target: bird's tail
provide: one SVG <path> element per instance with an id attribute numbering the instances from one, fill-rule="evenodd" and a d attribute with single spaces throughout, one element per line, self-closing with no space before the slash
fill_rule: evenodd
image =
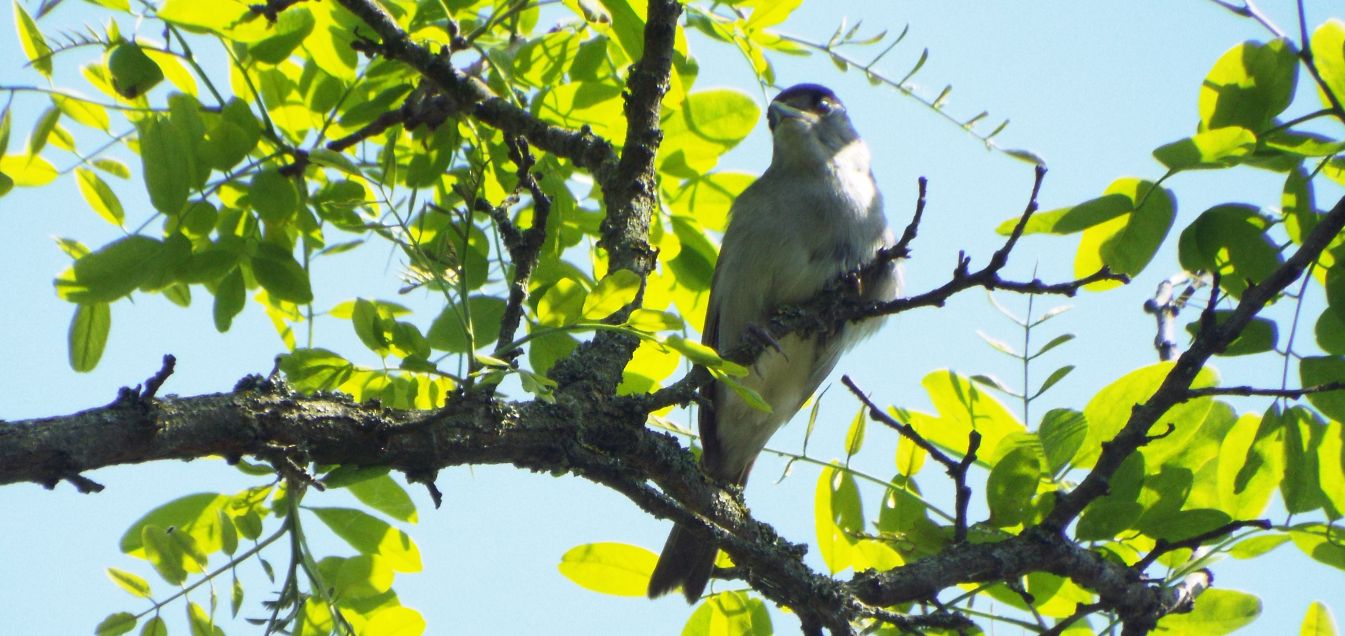
<path id="1" fill-rule="evenodd" d="M 680 525 L 675 525 L 669 536 L 649 581 L 648 596 L 654 598 L 667 594 L 680 585 L 689 605 L 699 599 L 709 580 L 718 550 L 714 543 L 693 533 Z"/>

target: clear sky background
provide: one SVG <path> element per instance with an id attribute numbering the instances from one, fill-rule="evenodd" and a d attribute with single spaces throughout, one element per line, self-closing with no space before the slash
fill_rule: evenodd
<path id="1" fill-rule="evenodd" d="M 927 46 L 931 57 L 914 82 L 927 98 L 953 84 L 947 110 L 963 120 L 988 109 L 990 126 L 1006 117 L 1012 120 L 998 142 L 1038 153 L 1051 167 L 1040 200 L 1045 210 L 1097 197 L 1116 177 L 1161 177 L 1151 149 L 1194 132 L 1199 83 L 1221 53 L 1245 39 L 1267 39 L 1265 30 L 1206 1 L 1024 2 L 993 0 L 842 2 L 812 0 L 784 26 L 792 34 L 823 42 L 843 17 L 870 30 L 911 31 L 879 67 L 899 78 Z M 409 529 L 424 556 L 425 572 L 397 577 L 402 602 L 423 612 L 433 633 L 677 634 L 691 611 L 676 597 L 653 601 L 597 595 L 572 585 L 555 568 L 568 548 L 593 541 L 621 541 L 659 549 L 670 524 L 650 518 L 622 497 L 585 481 L 487 466 L 444 470 L 439 479 L 445 505 L 435 511 L 423 490 L 413 489 L 422 521 Z M 91 374 L 75 374 L 66 363 L 66 334 L 73 307 L 57 298 L 50 282 L 69 262 L 50 239 L 62 235 L 100 246 L 120 234 L 89 211 L 68 174 L 46 189 L 14 191 L 0 200 L 0 289 L 0 418 L 13 420 L 69 413 L 109 403 L 120 386 L 137 384 L 156 371 L 165 352 L 178 356 L 178 370 L 162 391 L 188 395 L 229 390 L 245 373 L 266 373 L 283 346 L 259 306 L 250 303 L 228 334 L 215 333 L 205 292 L 185 311 L 153 295 L 114 305 L 112 335 L 101 365 Z M 51 491 L 25 484 L 0 489 L 0 632 L 42 634 L 88 633 L 109 612 L 145 609 L 104 577 L 103 568 L 116 565 L 156 580 L 146 564 L 120 555 L 116 546 L 123 530 L 154 506 L 190 492 L 233 492 L 257 483 L 215 460 L 113 468 L 88 475 L 108 487 L 101 495 L 80 495 L 66 483 Z M 891 224 L 900 228 L 910 218 L 919 175 L 929 177 L 929 204 L 906 276 L 910 292 L 923 291 L 946 280 L 961 249 L 981 265 L 1000 243 L 992 228 L 1022 210 L 1032 182 L 1032 166 L 994 152 L 909 97 L 840 71 L 825 59 L 776 58 L 781 85 L 811 80 L 834 87 L 872 149 Z M 1019 367 L 981 342 L 976 330 L 1016 343 L 1022 335 L 975 290 L 938 309 L 901 314 L 838 365 L 882 403 L 929 410 L 919 378 L 940 367 L 1017 379 Z M 1038 299 L 1037 310 L 1068 303 L 1076 308 L 1046 324 L 1044 338 L 1071 331 L 1079 338 L 1046 357 L 1035 382 L 1063 363 L 1079 366 L 1034 412 L 1065 403 L 1079 407 L 1098 389 L 1132 369 L 1155 362 L 1153 321 L 1140 307 L 1161 280 L 1177 272 L 1174 231 L 1151 267 L 1127 288 L 1073 299 Z M 1224 562 L 1215 567 L 1216 585 L 1258 593 L 1265 603 L 1263 617 L 1243 633 L 1292 634 L 1313 599 L 1345 612 L 1342 573 L 1311 561 L 1289 545 L 1251 563 Z M 745 495 L 755 514 L 796 542 L 813 540 L 811 513 L 817 467 L 800 464 L 779 484 L 783 460 L 763 456 Z M 314 281 L 319 306 L 359 296 L 384 298 L 429 309 L 434 299 L 397 297 L 399 262 L 385 251 L 362 249 L 332 260 Z M 1184 174 L 1173 180 L 1180 229 L 1213 203 L 1232 200 L 1277 207 L 1282 176 L 1242 168 L 1230 174 Z M 1016 252 L 1010 274 L 1056 281 L 1070 278 L 1075 239 L 1028 237 Z M 732 86 L 760 96 L 744 63 L 729 48 L 693 40 L 702 69 L 697 88 Z M 822 461 L 836 457 L 856 403 L 837 385 L 823 397 L 821 423 L 808 452 Z M 24 70 L 10 11 L 0 11 L 0 85 L 41 83 L 37 74 Z M 1278 385 L 1279 359 L 1217 362 L 1226 383 Z M 769 160 L 769 139 L 763 125 L 723 162 L 729 168 L 760 172 Z M 878 475 L 891 475 L 894 435 L 874 428 L 857 465 Z M 133 228 L 151 209 L 138 180 L 138 159 L 132 158 L 133 182 L 115 184 Z M 12 150 L 20 146 L 47 100 L 31 93 L 16 98 Z M 319 322 L 317 342 L 352 356 L 363 350 L 346 322 Z M 243 616 L 259 616 L 271 589 L 251 562 L 240 568 L 249 590 Z M 43 22 L 72 28 L 94 18 L 88 4 L 69 1 Z M 771 446 L 797 452 L 804 436 L 800 418 L 776 436 Z M 319 528 L 314 537 L 318 555 L 353 553 Z M 78 84 L 76 56 L 56 59 L 61 85 Z M 1262 7 L 1282 25 L 1293 25 L 1292 3 L 1278 0 Z M 1311 25 L 1341 12 L 1339 3 L 1310 2 Z M 937 471 L 926 469 L 920 484 L 936 498 L 947 492 Z M 310 505 L 346 505 L 343 495 L 312 493 Z M 1318 204 L 1327 208 L 1342 192 L 1319 187 Z M 790 634 L 797 622 L 776 612 L 776 629 Z M 1021 313 L 1026 299 L 1000 295 L 998 300 Z M 272 563 L 285 563 L 285 554 L 276 546 L 267 551 Z M 866 506 L 877 505 L 877 490 L 863 490 Z M 1262 410 L 1268 403 L 1248 400 L 1238 408 Z M 179 620 L 185 611 L 179 602 L 166 615 Z M 1019 633 L 1002 625 L 994 634 Z"/>

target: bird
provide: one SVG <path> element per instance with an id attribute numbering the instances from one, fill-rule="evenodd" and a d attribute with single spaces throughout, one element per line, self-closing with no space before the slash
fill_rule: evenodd
<path id="1" fill-rule="evenodd" d="M 770 164 L 733 202 L 712 282 L 701 342 L 724 353 L 752 338 L 764 339 L 769 345 L 739 381 L 759 394 L 771 408 L 770 413 L 754 408 L 719 381 L 704 387 L 698 416 L 702 471 L 721 483 L 744 487 L 755 460 L 771 436 L 800 409 L 837 363 L 841 353 L 878 329 L 877 318 L 848 324 L 828 336 L 787 335 L 775 341 L 764 328 L 778 308 L 808 300 L 833 282 L 875 260 L 879 250 L 895 243 L 883 212 L 882 199 L 871 171 L 871 156 L 834 91 L 818 84 L 804 83 L 780 91 L 766 110 L 773 148 Z M 667 594 L 680 586 L 688 604 L 699 600 L 711 576 L 718 548 L 711 540 L 679 524 L 670 533 L 646 589 L 651 599 Z M 902 282 L 898 263 L 889 261 L 859 282 L 859 292 L 865 300 L 884 301 L 896 298 Z"/>

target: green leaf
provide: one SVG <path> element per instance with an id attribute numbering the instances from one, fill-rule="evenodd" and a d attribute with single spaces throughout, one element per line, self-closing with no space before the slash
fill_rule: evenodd
<path id="1" fill-rule="evenodd" d="M 354 557 L 340 559 L 340 564 L 331 580 L 341 599 L 362 599 L 374 597 L 384 594 L 390 590 L 395 577 L 393 570 L 387 565 L 381 557 L 370 555 L 358 555 Z"/>
<path id="2" fill-rule="evenodd" d="M 1229 126 L 1204 131 L 1190 137 L 1161 146 L 1153 151 L 1153 156 L 1171 171 L 1194 169 L 1226 168 L 1237 164 L 1256 149 L 1257 143 L 1256 135 L 1252 131 L 1240 126 Z"/>
<path id="3" fill-rule="evenodd" d="M 84 304 L 109 302 L 127 295 L 143 283 L 148 277 L 156 272 L 150 267 L 158 257 L 163 246 L 160 241 L 142 235 L 131 235 L 113 242 L 79 259 L 56 279 L 55 284 L 58 295 L 67 301 Z"/>
<path id="4" fill-rule="evenodd" d="M 251 260 L 252 269 L 258 283 L 270 294 L 278 299 L 299 304 L 306 304 L 312 302 L 313 296 L 307 272 L 294 258 L 290 251 L 268 242 L 258 243 L 256 253 Z"/>
<path id="5" fill-rule="evenodd" d="M 197 547 L 207 554 L 219 550 L 222 546 L 222 540 L 218 510 L 228 502 L 228 496 L 215 493 L 198 493 L 179 498 L 162 505 L 147 513 L 134 523 L 120 539 L 119 549 L 124 553 L 136 557 L 143 556 L 142 528 L 152 525 L 161 529 L 172 528 L 175 533 L 190 535 L 195 541 Z"/>
<path id="6" fill-rule="evenodd" d="M 110 130 L 110 120 L 105 108 L 97 104 L 63 95 L 53 94 L 52 99 L 57 108 L 69 118 L 83 125 L 106 132 Z"/>
<path id="7" fill-rule="evenodd" d="M 1339 100 L 1345 100 L 1345 36 L 1345 22 L 1333 17 L 1321 24 L 1311 36 L 1310 47 L 1318 72 L 1330 92 Z M 1323 105 L 1331 109 L 1333 105 L 1319 87 L 1319 94 L 1322 98 Z"/>
<path id="8" fill-rule="evenodd" d="M 136 574 L 115 568 L 109 567 L 106 571 L 109 578 L 119 587 L 133 595 L 142 598 L 151 598 L 151 588 L 147 581 Z"/>
<path id="9" fill-rule="evenodd" d="M 1123 178 L 1112 183 L 1104 194 L 1121 194 L 1131 201 L 1129 212 L 1084 231 L 1075 260 L 1074 274 L 1079 277 L 1091 275 L 1107 264 L 1114 272 L 1135 276 L 1139 274 L 1150 262 L 1170 229 L 1175 215 L 1175 202 L 1170 192 L 1152 182 L 1131 178 Z M 1101 281 L 1088 286 L 1089 289 L 1102 290 L 1120 285 L 1115 281 Z"/>
<path id="10" fill-rule="evenodd" d="M 651 334 L 663 331 L 681 330 L 685 325 L 680 316 L 669 312 L 641 308 L 633 311 L 626 321 L 626 326 Z"/>
<path id="11" fill-rule="evenodd" d="M 1057 408 L 1049 411 L 1043 416 L 1038 433 L 1043 447 L 1048 469 L 1051 474 L 1055 474 L 1069 464 L 1086 438 L 1088 425 L 1083 413 L 1069 409 Z"/>
<path id="12" fill-rule="evenodd" d="M 1063 235 L 1075 233 L 1100 224 L 1132 211 L 1134 202 L 1131 197 L 1121 194 L 1108 194 L 1073 206 L 1037 213 L 1030 217 L 1022 234 L 1046 233 Z M 1020 216 L 1015 216 L 1004 221 L 996 228 L 996 232 L 1006 236 L 1010 234 L 1019 221 Z"/>
<path id="13" fill-rule="evenodd" d="M 937 417 L 915 412 L 910 413 L 910 424 L 926 439 L 957 454 L 964 454 L 968 446 L 969 435 L 972 430 L 979 432 L 982 439 L 977 461 L 985 466 L 985 458 L 999 456 L 998 446 L 1001 440 L 1012 434 L 1025 432 L 1025 428 L 1002 403 L 978 387 L 968 378 L 945 369 L 927 374 L 921 382 L 939 413 Z"/>
<path id="14" fill-rule="evenodd" d="M 127 99 L 134 99 L 145 94 L 165 78 L 161 68 L 135 42 L 122 42 L 109 49 L 106 55 L 106 63 L 114 90 Z"/>
<path id="15" fill-rule="evenodd" d="M 29 137 L 27 147 L 27 155 L 33 156 L 40 152 L 46 145 L 58 123 L 62 114 L 59 109 L 53 106 L 47 109 L 37 120 Z"/>
<path id="16" fill-rule="evenodd" d="M 1263 514 L 1274 492 L 1284 475 L 1284 458 L 1282 421 L 1278 418 L 1267 418 L 1257 413 L 1244 413 L 1220 439 L 1215 486 L 1219 495 L 1220 508 L 1235 518 L 1242 519 L 1252 518 Z"/>
<path id="17" fill-rule="evenodd" d="M 539 323 L 545 326 L 566 326 L 579 321 L 587 297 L 587 293 L 583 286 L 572 279 L 564 278 L 555 282 L 542 296 L 538 301 L 537 312 Z"/>
<path id="18" fill-rule="evenodd" d="M 161 213 L 171 216 L 177 215 L 186 204 L 190 191 L 195 169 L 191 142 L 186 132 L 167 117 L 152 115 L 142 119 L 137 125 L 140 134 L 139 143 L 145 184 L 152 204 Z"/>
<path id="19" fill-rule="evenodd" d="M 681 636 L 769 636 L 774 633 L 769 613 L 763 602 L 743 592 L 735 591 L 728 591 L 709 596 L 693 613 L 681 632 Z"/>
<path id="20" fill-rule="evenodd" d="M 215 292 L 215 297 L 213 305 L 213 319 L 216 330 L 222 333 L 228 331 L 231 326 L 233 318 L 239 314 L 246 303 L 246 289 L 241 270 L 235 267 L 220 282 Z"/>
<path id="21" fill-rule="evenodd" d="M 1189 271 L 1218 271 L 1221 275 L 1221 287 L 1237 298 L 1252 284 L 1262 281 L 1277 269 L 1283 260 L 1276 245 L 1267 234 L 1268 225 L 1254 207 L 1242 204 L 1223 204 L 1208 209 L 1182 232 L 1179 242 L 1179 259 L 1183 267 Z"/>
<path id="22" fill-rule="evenodd" d="M 422 568 L 421 558 L 417 547 L 406 533 L 371 515 L 360 510 L 344 508 L 311 508 L 313 512 L 334 532 L 362 554 L 378 555 L 384 558 L 393 570 L 403 572 L 419 572 Z"/>
<path id="23" fill-rule="evenodd" d="M 10 187 L 16 186 L 23 187 L 33 187 L 45 185 L 53 181 L 58 175 L 54 166 L 49 162 L 41 157 L 33 155 L 6 155 L 0 158 L 0 174 L 4 174 Z"/>
<path id="24" fill-rule="evenodd" d="M 1020 447 L 1011 451 L 994 464 L 987 479 L 986 496 L 990 514 L 989 523 L 998 527 L 1012 527 L 1028 522 L 1033 514 L 1032 498 L 1036 491 L 1042 474 L 1039 456 L 1031 447 Z"/>
<path id="25" fill-rule="evenodd" d="M 420 613 L 413 609 L 405 606 L 396 605 L 383 607 L 374 613 L 364 627 L 364 633 L 373 634 L 385 634 L 397 636 L 419 636 L 425 632 L 427 623 Z"/>
<path id="26" fill-rule="evenodd" d="M 453 353 L 467 353 L 474 343 L 476 348 L 493 347 L 498 338 L 502 319 L 507 305 L 505 299 L 483 295 L 474 295 L 467 300 L 471 319 L 472 336 L 469 340 L 461 306 L 455 303 L 451 303 L 443 309 L 426 334 L 426 339 L 432 348 Z"/>
<path id="27" fill-rule="evenodd" d="M 1263 534 L 1246 538 L 1233 545 L 1228 551 L 1229 555 L 1238 559 L 1247 559 L 1256 558 L 1271 551 L 1290 540 L 1289 534 L 1274 533 L 1272 534 Z"/>
<path id="28" fill-rule="evenodd" d="M 247 50 L 249 56 L 256 60 L 269 64 L 278 64 L 289 58 L 294 51 L 314 29 L 315 21 L 312 13 L 305 7 L 295 7 L 279 14 L 271 28 L 269 37 L 250 45 Z"/>
<path id="29" fill-rule="evenodd" d="M 568 550 L 562 557 L 558 567 L 562 575 L 580 586 L 595 592 L 619 596 L 644 597 L 649 579 L 657 559 L 656 555 L 643 547 L 620 543 L 605 542 L 580 545 Z"/>
<path id="30" fill-rule="evenodd" d="M 71 324 L 68 336 L 69 363 L 72 369 L 78 372 L 88 372 L 93 370 L 101 358 L 110 331 L 111 317 L 109 304 L 104 303 L 78 304 Z"/>
<path id="31" fill-rule="evenodd" d="M 21 46 L 32 67 L 48 78 L 52 75 L 52 51 L 33 19 L 16 0 L 13 4 L 14 18 Z"/>
<path id="32" fill-rule="evenodd" d="M 201 606 L 194 602 L 187 603 L 187 616 L 192 636 L 215 636 L 215 628 L 212 617 Z"/>
<path id="33" fill-rule="evenodd" d="M 1070 373 L 1075 369 L 1075 365 L 1066 365 L 1052 371 L 1033 396 L 1034 397 L 1039 396 L 1066 377 Z"/>
<path id="34" fill-rule="evenodd" d="M 1338 631 L 1332 613 L 1326 605 L 1319 601 L 1313 601 L 1306 612 L 1300 628 L 1299 636 L 1338 636 Z"/>
<path id="35" fill-rule="evenodd" d="M 1341 570 L 1345 570 L 1345 535 L 1340 528 L 1328 524 L 1318 523 L 1310 523 L 1296 526 L 1290 530 L 1290 536 L 1296 546 L 1305 554 L 1319 562 Z"/>
<path id="36" fill-rule="evenodd" d="M 254 174 L 249 187 L 249 201 L 263 222 L 271 224 L 282 224 L 290 221 L 294 216 L 299 206 L 299 193 L 293 180 L 281 174 L 278 169 L 269 168 Z"/>
<path id="37" fill-rule="evenodd" d="M 1334 382 L 1345 382 L 1345 357 L 1337 356 L 1308 356 L 1300 359 L 1300 373 L 1303 386 L 1308 387 Z M 1338 422 L 1345 422 L 1345 391 L 1331 391 L 1308 394 L 1308 400 L 1326 416 Z"/>
<path id="38" fill-rule="evenodd" d="M 152 616 L 141 629 L 140 636 L 168 636 L 168 631 L 166 623 L 161 616 Z"/>
<path id="39" fill-rule="evenodd" d="M 1269 426 L 1283 429 L 1284 477 L 1280 484 L 1281 493 L 1287 510 L 1290 514 L 1309 512 L 1323 507 L 1325 500 L 1317 463 L 1325 427 L 1315 414 L 1305 408 L 1296 406 L 1281 410 L 1279 404 L 1275 403 L 1266 412 L 1262 420 Z"/>
<path id="40" fill-rule="evenodd" d="M 1188 634 L 1206 636 L 1215 636 L 1230 633 L 1249 624 L 1261 614 L 1261 603 L 1257 597 L 1240 591 L 1214 588 L 1209 588 L 1202 593 L 1190 613 L 1165 615 L 1158 623 L 1158 632 L 1163 633 Z"/>
<path id="41" fill-rule="evenodd" d="M 865 435 L 867 420 L 868 407 L 861 407 L 856 414 L 851 423 L 846 435 L 845 442 L 846 455 L 847 459 L 859 453 L 863 445 Z"/>
<path id="42" fill-rule="evenodd" d="M 1031 355 L 1031 358 L 1034 359 L 1053 349 L 1074 339 L 1075 335 L 1066 333 L 1056 337 L 1044 345 L 1036 352 Z M 1038 320 L 1036 325 L 1049 318 L 1049 316 L 1044 316 Z"/>
<path id="43" fill-rule="evenodd" d="M 1219 355 L 1226 356 L 1248 355 L 1270 351 L 1276 346 L 1278 339 L 1278 323 L 1269 319 L 1261 317 L 1255 317 L 1238 335 Z M 1198 335 L 1202 324 L 1199 319 L 1186 325 L 1186 330 L 1193 338 Z M 1221 324 L 1232 314 L 1234 310 L 1215 310 L 1215 324 Z"/>
<path id="44" fill-rule="evenodd" d="M 347 488 L 361 502 L 397 520 L 414 523 L 418 520 L 415 504 L 402 486 L 386 473 L 382 475 L 350 484 Z"/>
<path id="45" fill-rule="evenodd" d="M 589 320 L 600 320 L 605 318 L 633 302 L 641 288 L 642 282 L 640 276 L 632 271 L 623 269 L 607 274 L 586 297 L 581 313 L 582 318 Z"/>
<path id="46" fill-rule="evenodd" d="M 1133 407 L 1148 400 L 1172 368 L 1172 363 L 1164 362 L 1134 370 L 1107 386 L 1090 399 L 1083 412 L 1088 424 L 1088 434 L 1075 460 L 1075 466 L 1083 468 L 1091 467 L 1098 457 L 1102 444 L 1112 439 L 1129 420 Z M 1169 411 L 1155 428 L 1154 433 L 1160 432 L 1169 422 L 1180 428 L 1163 439 L 1178 442 L 1189 437 L 1210 407 L 1210 400 L 1190 400 Z M 1193 382 L 1193 388 L 1212 386 L 1218 378 L 1213 370 L 1207 367 L 1200 372 Z"/>
<path id="47" fill-rule="evenodd" d="M 1231 126 L 1240 126 L 1257 133 L 1265 130 L 1274 118 L 1289 106 L 1296 83 L 1298 63 L 1293 45 L 1284 40 L 1275 40 L 1266 44 L 1250 41 L 1234 46 L 1217 61 L 1202 83 L 1199 98 L 1200 130 L 1205 131 Z"/>
<path id="48" fill-rule="evenodd" d="M 785 21 L 801 4 L 802 0 L 777 0 L 757 3 L 743 28 L 748 31 L 761 30 L 777 25 Z"/>
<path id="49" fill-rule="evenodd" d="M 853 559 L 852 552 L 856 543 L 853 534 L 864 532 L 865 523 L 857 485 L 853 476 L 849 471 L 833 464 L 824 468 L 820 474 L 815 493 L 814 506 L 815 524 L 821 556 L 829 571 L 834 574 L 850 566 Z"/>
<path id="50" fill-rule="evenodd" d="M 756 175 L 742 172 L 725 172 L 692 175 L 673 189 L 664 189 L 664 200 L 674 214 L 693 218 L 703 227 L 712 231 L 721 232 L 726 228 L 729 210 L 732 204 L 746 187 L 756 180 Z"/>
<path id="51" fill-rule="evenodd" d="M 356 368 L 353 364 L 337 354 L 327 350 L 314 348 L 315 349 L 298 349 L 281 358 L 280 367 L 284 373 L 287 381 L 298 390 L 307 392 L 336 389 L 344 384 L 354 375 Z"/>
<path id="52" fill-rule="evenodd" d="M 82 195 L 93 210 L 102 218 L 108 222 L 119 227 L 123 226 L 125 215 L 123 207 L 119 199 L 111 189 L 94 171 L 81 167 L 76 169 L 77 183 Z"/>
<path id="53" fill-rule="evenodd" d="M 151 524 L 140 527 L 140 535 L 142 554 L 151 564 L 159 575 L 170 584 L 179 585 L 185 581 L 187 573 L 184 563 L 186 558 L 179 543 L 170 536 L 165 528 Z"/>
<path id="54" fill-rule="evenodd" d="M 755 100 L 746 94 L 731 88 L 692 92 L 679 108 L 668 112 L 663 123 L 664 140 L 659 149 L 660 169 L 673 171 L 682 176 L 694 178 L 710 171 L 717 163 L 721 155 L 737 145 L 749 134 L 760 119 L 760 109 Z"/>
<path id="55" fill-rule="evenodd" d="M 1104 498 L 1095 501 L 1087 506 L 1081 515 L 1075 531 L 1076 538 L 1081 541 L 1094 541 L 1111 539 L 1131 527 L 1143 512 L 1143 507 L 1138 502 L 1117 500 Z"/>
<path id="56" fill-rule="evenodd" d="M 134 615 L 127 612 L 118 612 L 108 616 L 102 621 L 98 625 L 95 630 L 96 636 L 116 636 L 128 633 L 133 630 L 137 623 L 137 619 Z"/>

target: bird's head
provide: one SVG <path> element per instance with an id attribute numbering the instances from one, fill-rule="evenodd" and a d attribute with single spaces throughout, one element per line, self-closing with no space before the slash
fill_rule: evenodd
<path id="1" fill-rule="evenodd" d="M 852 152 L 859 152 L 867 165 L 867 152 L 849 119 L 844 106 L 832 90 L 816 84 L 798 84 L 784 90 L 775 97 L 768 108 L 767 118 L 774 142 L 774 163 L 782 167 L 836 162 Z"/>

